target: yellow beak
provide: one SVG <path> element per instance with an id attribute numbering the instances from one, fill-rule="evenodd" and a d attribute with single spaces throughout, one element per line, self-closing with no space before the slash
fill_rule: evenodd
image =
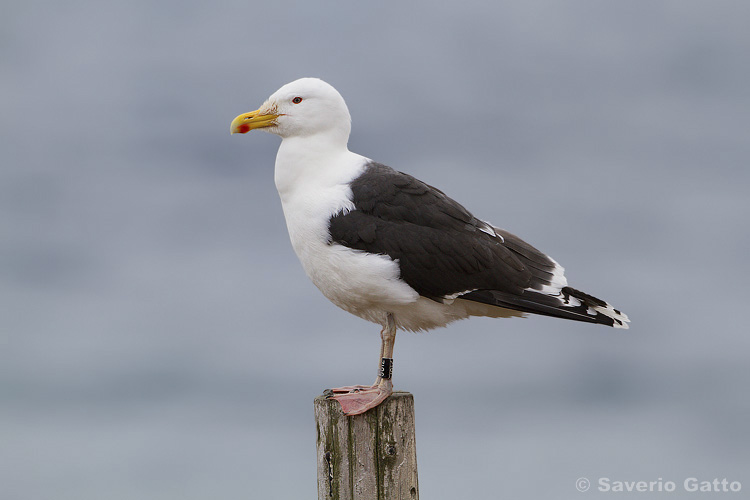
<path id="1" fill-rule="evenodd" d="M 260 110 L 256 110 L 251 112 L 242 114 L 236 117 L 232 122 L 230 128 L 230 134 L 239 133 L 246 133 L 253 129 L 269 127 L 270 126 L 276 125 L 275 119 L 280 115 L 270 113 L 260 114 Z"/>

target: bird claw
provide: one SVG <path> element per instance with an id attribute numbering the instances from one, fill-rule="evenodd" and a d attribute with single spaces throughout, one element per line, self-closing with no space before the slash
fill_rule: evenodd
<path id="1" fill-rule="evenodd" d="M 327 399 L 334 399 L 338 401 L 344 414 L 348 416 L 361 414 L 371 409 L 376 407 L 392 394 L 392 383 L 388 380 L 377 385 L 369 386 L 352 386 L 325 390 L 324 394 Z"/>
<path id="2" fill-rule="evenodd" d="M 325 389 L 323 392 L 323 396 L 327 399 L 332 399 L 335 395 L 340 394 L 344 394 L 354 392 L 358 392 L 364 390 L 372 389 L 377 387 L 377 383 L 370 386 L 365 386 L 359 385 Z"/>

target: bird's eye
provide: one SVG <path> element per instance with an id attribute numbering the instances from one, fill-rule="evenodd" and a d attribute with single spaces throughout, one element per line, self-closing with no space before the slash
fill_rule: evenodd
<path id="1" fill-rule="evenodd" d="M 298 96 L 293 98 L 292 101 L 294 104 L 298 104 L 302 102 L 303 99 L 302 98 Z"/>

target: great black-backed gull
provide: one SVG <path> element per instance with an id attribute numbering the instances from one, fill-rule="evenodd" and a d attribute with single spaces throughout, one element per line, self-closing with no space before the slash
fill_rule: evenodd
<path id="1" fill-rule="evenodd" d="M 628 329 L 628 317 L 604 301 L 569 287 L 561 265 L 516 236 L 476 217 L 439 190 L 411 176 L 349 151 L 347 146 L 352 122 L 343 97 L 330 85 L 316 78 L 302 78 L 279 88 L 258 110 L 236 116 L 231 125 L 231 133 L 246 133 L 253 129 L 262 129 L 282 137 L 275 164 L 275 182 L 281 200 L 291 242 L 308 276 L 327 298 L 341 308 L 364 319 L 382 325 L 379 375 L 372 386 L 350 386 L 330 390 L 347 415 L 360 414 L 378 405 L 392 393 L 393 348 L 397 329 L 415 331 L 432 329 L 469 316 L 511 317 L 533 313 Z"/>

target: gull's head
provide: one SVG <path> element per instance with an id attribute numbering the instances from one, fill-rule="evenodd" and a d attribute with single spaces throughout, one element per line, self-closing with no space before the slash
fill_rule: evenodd
<path id="1" fill-rule="evenodd" d="M 344 100 L 335 88 L 320 79 L 314 78 L 303 78 L 284 85 L 269 97 L 258 110 L 239 115 L 231 123 L 230 133 L 246 133 L 254 129 L 262 129 L 285 138 L 311 136 L 321 134 L 327 134 L 347 141 L 350 132 L 351 120 L 349 112 Z"/>

